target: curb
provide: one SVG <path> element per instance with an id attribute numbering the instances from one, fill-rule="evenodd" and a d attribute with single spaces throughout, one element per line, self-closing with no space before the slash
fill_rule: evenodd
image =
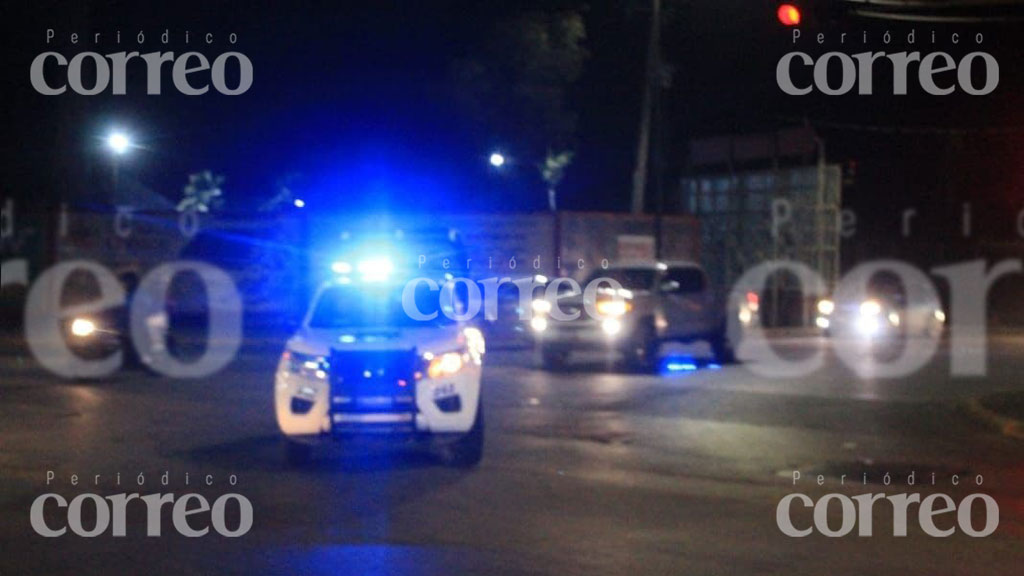
<path id="1" fill-rule="evenodd" d="M 972 398 L 965 402 L 965 407 L 968 413 L 982 422 L 998 431 L 1005 436 L 1017 439 L 1024 440 L 1024 421 L 1021 421 L 1001 415 L 985 407 L 980 400 L 976 398 Z"/>

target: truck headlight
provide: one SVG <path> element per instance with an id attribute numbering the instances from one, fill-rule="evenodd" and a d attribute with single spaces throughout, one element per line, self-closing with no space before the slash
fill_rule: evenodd
<path id="1" fill-rule="evenodd" d="M 867 300 L 861 304 L 859 311 L 860 311 L 861 316 L 865 316 L 872 317 L 880 315 L 882 311 L 882 306 L 877 300 Z"/>
<path id="2" fill-rule="evenodd" d="M 72 321 L 70 328 L 71 333 L 76 337 L 85 338 L 94 334 L 97 330 L 95 323 L 89 319 L 81 318 L 77 318 Z"/>
<path id="3" fill-rule="evenodd" d="M 834 301 L 827 299 L 823 299 L 817 302 L 817 309 L 819 313 L 825 316 L 829 316 L 834 312 L 835 306 Z"/>
<path id="4" fill-rule="evenodd" d="M 614 336 L 621 332 L 622 328 L 622 324 L 621 321 L 615 318 L 608 318 L 602 321 L 601 327 L 607 336 Z"/>
<path id="5" fill-rule="evenodd" d="M 552 307 L 551 302 L 542 299 L 532 300 L 531 307 L 534 313 L 541 314 L 547 314 L 551 311 Z"/>
<path id="6" fill-rule="evenodd" d="M 868 315 L 862 315 L 856 322 L 856 326 L 861 335 L 867 337 L 875 336 L 880 331 L 880 324 L 877 317 Z"/>
<path id="7" fill-rule="evenodd" d="M 530 325 L 533 331 L 538 332 L 542 332 L 546 330 L 548 326 L 548 322 L 546 318 L 542 316 L 536 316 L 530 320 Z"/>
<path id="8" fill-rule="evenodd" d="M 462 354 L 457 352 L 450 352 L 433 357 L 429 362 L 427 372 L 429 378 L 436 379 L 456 374 L 463 368 L 464 362 Z"/>
<path id="9" fill-rule="evenodd" d="M 614 299 L 612 300 L 599 300 L 596 304 L 596 309 L 599 315 L 614 317 L 621 316 L 627 313 L 632 307 L 631 303 L 620 299 Z"/>

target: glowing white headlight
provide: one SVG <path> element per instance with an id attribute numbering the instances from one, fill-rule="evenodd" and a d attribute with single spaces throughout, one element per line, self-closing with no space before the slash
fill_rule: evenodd
<path id="1" fill-rule="evenodd" d="M 79 337 L 86 337 L 90 336 L 96 332 L 96 328 L 95 323 L 90 320 L 82 318 L 77 318 L 73 320 L 70 330 L 73 335 Z"/>
<path id="2" fill-rule="evenodd" d="M 464 364 L 462 354 L 455 352 L 449 352 L 433 358 L 428 366 L 428 375 L 431 379 L 435 379 L 456 374 L 462 369 Z"/>
<path id="3" fill-rule="evenodd" d="M 605 334 L 612 336 L 617 335 L 622 329 L 622 323 L 617 319 L 613 318 L 609 318 L 602 321 L 601 327 Z"/>
<path id="4" fill-rule="evenodd" d="M 934 315 L 935 319 L 940 322 L 942 323 L 946 322 L 946 314 L 941 310 L 935 310 Z"/>
<path id="5" fill-rule="evenodd" d="M 824 329 L 829 329 L 831 324 L 830 319 L 823 316 L 818 316 L 816 319 L 816 324 L 819 328 Z"/>
<path id="6" fill-rule="evenodd" d="M 466 327 L 463 331 L 466 340 L 466 344 L 471 354 L 478 358 L 482 356 L 486 353 L 486 343 L 482 332 L 478 329 L 474 327 Z"/>
<path id="7" fill-rule="evenodd" d="M 881 314 L 882 310 L 881 304 L 875 300 L 869 300 L 862 303 L 860 307 L 860 314 L 863 316 L 877 316 Z"/>
<path id="8" fill-rule="evenodd" d="M 880 325 L 877 317 L 868 315 L 866 315 L 859 318 L 856 323 L 857 329 L 863 336 L 868 337 L 876 336 L 880 329 Z"/>
<path id="9" fill-rule="evenodd" d="M 826 316 L 830 315 L 834 312 L 835 306 L 834 302 L 827 299 L 822 299 L 817 304 L 817 309 L 821 314 Z"/>
<path id="10" fill-rule="evenodd" d="M 530 324 L 532 329 L 536 332 L 542 332 L 546 330 L 548 326 L 548 322 L 546 318 L 542 316 L 536 316 L 532 318 Z"/>
<path id="11" fill-rule="evenodd" d="M 633 306 L 625 300 L 617 299 L 611 300 L 601 300 L 596 303 L 596 309 L 598 313 L 603 316 L 621 316 L 627 313 Z"/>
<path id="12" fill-rule="evenodd" d="M 552 307 L 551 302 L 542 299 L 538 299 L 532 301 L 531 307 L 534 312 L 540 314 L 548 314 Z"/>

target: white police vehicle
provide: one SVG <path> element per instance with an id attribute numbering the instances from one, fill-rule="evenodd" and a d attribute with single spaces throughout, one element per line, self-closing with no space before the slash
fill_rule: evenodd
<path id="1" fill-rule="evenodd" d="M 297 465 L 308 460 L 313 446 L 333 439 L 370 436 L 430 444 L 449 465 L 473 467 L 481 460 L 484 441 L 484 418 L 481 400 L 482 363 L 485 350 L 483 334 L 476 327 L 450 318 L 458 315 L 461 304 L 456 290 L 443 290 L 444 275 L 436 283 L 418 282 L 406 289 L 421 270 L 404 271 L 389 257 L 373 256 L 357 260 L 335 262 L 333 268 L 338 277 L 319 288 L 297 333 L 288 341 L 277 370 L 275 392 L 277 423 L 285 436 L 289 461 Z M 418 320 L 408 313 L 411 305 L 431 320 Z"/>

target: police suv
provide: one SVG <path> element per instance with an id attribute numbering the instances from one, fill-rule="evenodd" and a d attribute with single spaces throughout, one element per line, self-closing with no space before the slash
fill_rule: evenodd
<path id="1" fill-rule="evenodd" d="M 449 465 L 473 467 L 481 461 L 484 439 L 484 419 L 481 401 L 481 375 L 485 345 L 482 333 L 475 326 L 456 320 L 464 303 L 452 285 L 450 272 L 435 278 L 415 266 L 406 266 L 387 255 L 364 253 L 331 264 L 336 277 L 319 288 L 297 333 L 288 341 L 276 373 L 275 400 L 278 426 L 285 436 L 289 462 L 297 465 L 308 460 L 313 446 L 332 439 L 370 436 L 429 444 Z"/>

